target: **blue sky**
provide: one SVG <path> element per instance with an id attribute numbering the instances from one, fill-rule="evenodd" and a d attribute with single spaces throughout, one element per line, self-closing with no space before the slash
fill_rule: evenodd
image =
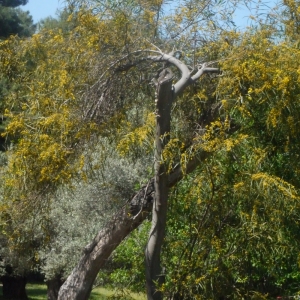
<path id="1" fill-rule="evenodd" d="M 42 19 L 49 16 L 55 17 L 56 15 L 56 9 L 61 8 L 65 5 L 63 4 L 64 0 L 29 0 L 27 5 L 19 7 L 21 8 L 21 9 L 26 11 L 28 10 L 32 16 L 34 21 L 34 23 L 36 23 Z"/>
<path id="2" fill-rule="evenodd" d="M 65 0 L 29 0 L 27 5 L 19 7 L 24 10 L 28 10 L 32 16 L 35 24 L 42 19 L 49 16 L 56 17 L 56 13 L 57 9 L 64 7 Z M 245 16 L 248 16 L 252 13 L 248 10 L 244 8 L 242 9 L 238 9 L 235 15 L 235 19 L 238 27 L 244 27 L 250 25 L 251 21 Z M 261 2 L 267 3 L 271 6 L 273 6 L 276 0 L 266 0 Z M 253 7 L 255 7 L 256 1 L 253 1 Z"/>

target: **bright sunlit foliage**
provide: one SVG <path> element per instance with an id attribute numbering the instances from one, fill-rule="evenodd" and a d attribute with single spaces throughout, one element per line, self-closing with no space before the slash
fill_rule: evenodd
<path id="1" fill-rule="evenodd" d="M 101 212 L 117 210 L 121 200 L 145 183 L 145 176 L 153 177 L 155 122 L 155 84 L 153 80 L 160 72 L 164 64 L 149 62 L 150 50 L 169 52 L 180 49 L 176 55 L 193 73 L 204 61 L 220 68 L 220 73 L 202 76 L 198 82 L 189 86 L 173 103 L 170 140 L 164 149 L 161 159 L 169 175 L 181 164 L 184 177 L 170 193 L 169 218 L 163 258 L 167 280 L 159 288 L 169 297 L 175 299 L 217 299 L 221 297 L 232 299 L 265 299 L 283 294 L 291 295 L 300 291 L 299 270 L 300 161 L 299 156 L 300 91 L 299 2 L 286 1 L 265 20 L 241 32 L 229 24 L 237 2 L 233 1 L 177 1 L 172 12 L 164 1 L 69 1 L 68 16 L 61 27 L 45 22 L 37 33 L 25 40 L 15 36 L 0 41 L 0 78 L 1 135 L 6 141 L 6 150 L 0 158 L 1 193 L 0 202 L 0 225 L 8 250 L 21 252 L 28 248 L 35 265 L 43 263 L 39 256 L 50 259 L 45 251 L 51 241 L 56 247 L 57 256 L 64 239 L 62 231 L 56 241 L 54 232 L 68 226 L 69 219 L 55 226 L 59 221 L 54 211 L 63 219 L 65 207 L 70 207 L 73 193 L 86 189 L 94 200 L 96 185 L 102 194 Z M 147 239 L 146 225 L 124 242 L 111 259 L 112 269 L 101 275 L 100 279 L 126 286 L 135 278 L 141 283 L 143 271 L 141 252 Z M 45 246 L 42 251 L 30 248 L 26 236 L 38 236 L 38 247 Z M 201 162 L 194 172 L 187 174 L 187 163 L 201 157 Z M 47 261 L 43 267 L 54 276 L 58 271 Z M 32 219 L 42 228 L 37 235 L 29 225 Z M 182 74 L 173 66 L 169 66 L 174 73 L 174 83 Z M 84 202 L 80 193 L 75 207 L 83 207 Z M 75 218 L 85 223 L 88 211 Z M 77 224 L 72 223 L 67 231 L 70 236 Z M 131 284 L 136 292 L 142 288 L 140 284 Z M 65 258 L 59 261 L 59 266 L 64 265 Z M 77 236 L 85 234 L 76 230 Z"/>

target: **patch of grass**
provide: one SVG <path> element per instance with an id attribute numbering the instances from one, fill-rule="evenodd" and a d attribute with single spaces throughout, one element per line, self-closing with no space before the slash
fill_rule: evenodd
<path id="1" fill-rule="evenodd" d="M 129 293 L 129 292 L 124 295 L 122 293 L 122 297 L 120 298 L 115 297 L 118 295 L 120 295 L 115 291 L 104 288 L 99 287 L 94 289 L 93 290 L 89 299 L 92 300 L 102 300 L 111 298 L 112 299 L 132 300 L 146 300 L 146 296 L 142 294 L 133 293 Z"/>
<path id="2" fill-rule="evenodd" d="M 27 284 L 26 287 L 27 294 L 29 299 L 32 300 L 47 300 L 47 286 L 43 284 Z"/>
<path id="3" fill-rule="evenodd" d="M 42 284 L 26 284 L 26 289 L 29 300 L 47 300 L 47 289 L 46 285 Z M 102 300 L 107 299 L 111 297 L 113 299 L 117 294 L 115 291 L 100 287 L 94 289 L 93 290 L 89 299 L 92 300 Z M 129 300 L 143 300 L 147 299 L 145 295 L 132 293 L 128 293 L 126 298 L 124 297 L 118 299 Z M 4 299 L 2 295 L 2 286 L 0 283 L 0 300 Z"/>

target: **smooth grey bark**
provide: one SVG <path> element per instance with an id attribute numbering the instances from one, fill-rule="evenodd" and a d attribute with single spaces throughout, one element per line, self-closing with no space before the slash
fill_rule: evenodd
<path id="1" fill-rule="evenodd" d="M 79 262 L 60 289 L 58 296 L 58 300 L 88 300 L 95 279 L 99 271 L 114 250 L 128 234 L 138 227 L 147 217 L 152 210 L 155 186 L 153 177 L 131 200 L 129 200 L 119 212 L 115 214 L 105 228 L 100 231 L 90 244 L 85 247 L 81 258 Z M 220 69 L 214 68 L 208 68 L 206 64 L 201 65 L 197 71 L 190 72 L 186 65 L 176 58 L 168 54 L 161 53 L 157 51 L 146 51 L 142 50 L 136 52 L 146 52 L 155 53 L 157 56 L 149 56 L 139 61 L 149 60 L 155 62 L 166 62 L 178 68 L 182 74 L 182 78 L 173 86 L 173 99 L 189 85 L 193 83 L 205 73 L 210 72 L 218 73 Z M 183 173 L 181 167 L 177 166 L 169 176 L 164 178 L 164 185 L 170 188 L 183 178 Z M 203 152 L 185 165 L 185 173 L 187 174 L 193 171 L 209 153 Z M 122 68 L 118 67 L 114 71 L 129 69 L 139 62 L 126 65 Z M 154 273 L 159 274 L 155 271 Z"/>
<path id="2" fill-rule="evenodd" d="M 147 245 L 145 251 L 146 277 L 147 296 L 148 300 L 162 300 L 162 293 L 156 288 L 160 285 L 164 282 L 164 276 L 161 269 L 160 258 L 161 249 L 165 235 L 165 231 L 167 216 L 167 203 L 169 190 L 167 168 L 163 160 L 163 151 L 170 138 L 171 108 L 174 95 L 172 85 L 172 81 L 173 75 L 170 69 L 164 69 L 161 73 L 157 83 L 156 100 L 156 122 L 155 145 L 155 159 L 154 168 L 155 172 L 154 183 L 155 190 L 154 195 L 154 200 L 152 214 L 152 224 Z"/>
<path id="3" fill-rule="evenodd" d="M 164 238 L 167 218 L 168 190 L 169 192 L 167 168 L 163 160 L 163 152 L 164 148 L 169 141 L 170 135 L 171 113 L 171 107 L 175 97 L 189 85 L 193 83 L 206 72 L 220 72 L 215 68 L 207 68 L 206 64 L 202 65 L 200 69 L 192 76 L 187 66 L 174 57 L 168 54 L 164 54 L 152 59 L 155 61 L 163 60 L 177 67 L 182 73 L 181 79 L 172 87 L 173 76 L 170 69 L 164 69 L 161 73 L 157 82 L 156 101 L 156 122 L 155 145 L 155 163 L 154 167 L 155 171 L 154 187 L 155 185 L 154 201 L 152 213 L 152 224 L 147 245 L 145 251 L 147 300 L 162 300 L 163 296 L 159 288 L 164 281 L 164 275 L 160 264 L 161 250 Z"/>

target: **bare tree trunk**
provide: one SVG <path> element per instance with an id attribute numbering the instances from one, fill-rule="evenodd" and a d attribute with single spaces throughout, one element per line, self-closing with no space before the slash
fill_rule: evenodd
<path id="1" fill-rule="evenodd" d="M 162 300 L 162 293 L 156 288 L 164 282 L 164 276 L 161 269 L 160 258 L 161 249 L 165 235 L 165 231 L 167 215 L 167 204 L 169 187 L 168 182 L 167 166 L 165 164 L 163 160 L 163 152 L 165 145 L 169 142 L 170 136 L 171 105 L 173 100 L 172 79 L 173 75 L 169 69 L 164 69 L 161 74 L 158 80 L 156 100 L 156 124 L 155 147 L 155 175 L 154 184 L 155 188 L 154 201 L 152 213 L 152 225 L 148 241 L 145 252 L 146 274 L 146 278 L 147 296 L 148 300 Z"/>

